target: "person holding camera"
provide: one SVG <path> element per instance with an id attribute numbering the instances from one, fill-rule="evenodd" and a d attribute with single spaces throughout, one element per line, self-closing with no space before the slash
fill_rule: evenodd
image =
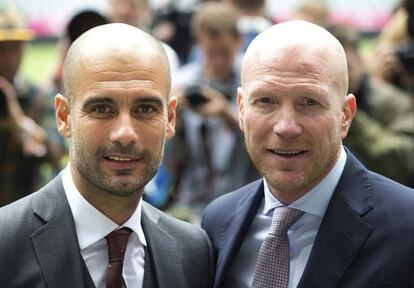
<path id="1" fill-rule="evenodd" d="M 375 78 L 381 81 L 394 85 L 407 92 L 414 100 L 414 85 L 412 84 L 414 79 L 414 1 L 408 0 L 403 0 L 398 3 L 391 18 L 378 37 L 377 43 L 373 54 L 368 59 L 370 73 Z"/>
<path id="2" fill-rule="evenodd" d="M 192 28 L 202 54 L 200 62 L 193 62 L 182 67 L 173 80 L 176 94 L 179 99 L 179 127 L 176 136 L 168 146 L 164 166 L 173 173 L 174 182 L 173 200 L 176 207 L 185 208 L 178 211 L 173 209 L 173 215 L 192 221 L 197 222 L 204 207 L 213 199 L 244 184 L 257 175 L 249 159 L 245 150 L 241 134 L 238 127 L 236 107 L 236 90 L 239 84 L 239 75 L 237 67 L 237 59 L 241 46 L 241 37 L 237 28 L 237 13 L 233 7 L 228 4 L 219 2 L 205 3 L 193 17 L 192 22 Z"/>
<path id="3" fill-rule="evenodd" d="M 414 173 L 414 128 L 414 102 L 408 94 L 394 86 L 374 79 L 368 74 L 357 49 L 359 38 L 358 33 L 348 26 L 342 25 L 333 25 L 328 29 L 340 42 L 344 48 L 346 54 L 349 74 L 349 90 L 355 95 L 358 106 L 358 111 L 355 116 L 347 138 L 344 141 L 345 145 L 350 148 L 365 165 L 374 171 L 406 185 L 410 185 L 410 178 Z"/>
<path id="4" fill-rule="evenodd" d="M 0 155 L 0 206 L 7 204 L 26 195 L 29 191 L 33 191 L 38 183 L 40 166 L 46 159 L 55 166 L 63 153 L 62 147 L 49 140 L 52 138 L 40 124 L 45 118 L 46 99 L 42 91 L 22 77 L 18 72 L 22 59 L 27 41 L 31 40 L 33 36 L 31 31 L 25 27 L 21 16 L 13 7 L 4 6 L 0 8 L 0 151 L 3 151 Z"/>

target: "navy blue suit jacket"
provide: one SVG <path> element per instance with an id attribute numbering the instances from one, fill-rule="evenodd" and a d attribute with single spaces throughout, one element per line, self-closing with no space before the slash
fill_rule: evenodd
<path id="1" fill-rule="evenodd" d="M 348 150 L 347 161 L 340 180 L 331 199 L 317 235 L 307 264 L 298 286 L 302 288 L 347 287 L 351 288 L 364 287 L 398 287 L 403 288 L 414 287 L 414 190 L 367 170 Z M 226 194 L 210 204 L 204 213 L 202 225 L 207 232 L 213 244 L 217 259 L 215 287 L 225 287 L 224 279 L 237 254 L 263 199 L 263 181 L 259 180 L 233 192 Z"/>

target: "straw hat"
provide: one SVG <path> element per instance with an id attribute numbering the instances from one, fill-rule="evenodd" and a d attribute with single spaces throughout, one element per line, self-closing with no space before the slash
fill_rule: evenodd
<path id="1" fill-rule="evenodd" d="M 0 41 L 27 41 L 32 40 L 34 36 L 32 31 L 26 27 L 22 17 L 20 13 L 16 9 L 4 6 L 0 6 Z"/>

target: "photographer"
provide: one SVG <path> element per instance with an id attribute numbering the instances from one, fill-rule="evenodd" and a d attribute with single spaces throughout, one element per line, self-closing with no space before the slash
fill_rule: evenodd
<path id="1" fill-rule="evenodd" d="M 17 73 L 24 53 L 26 42 L 32 39 L 32 32 L 25 28 L 18 12 L 10 7 L 0 7 L 0 152 L 0 206 L 7 204 L 26 195 L 27 191 L 32 191 L 37 187 L 40 175 L 40 165 L 47 159 L 52 166 L 57 166 L 60 158 L 63 153 L 63 148 L 49 140 L 53 138 L 40 124 L 45 118 L 44 112 L 47 100 L 38 88 L 31 84 Z"/>
<path id="2" fill-rule="evenodd" d="M 390 83 L 406 91 L 414 100 L 414 87 L 413 83 L 414 79 L 414 1 L 410 0 L 405 0 L 400 2 L 392 17 L 378 38 L 378 43 L 374 53 L 369 59 L 369 66 L 372 76 L 381 81 Z"/>
<path id="3" fill-rule="evenodd" d="M 352 150 L 365 165 L 372 170 L 409 186 L 409 176 L 414 174 L 414 129 L 414 101 L 403 91 L 387 83 L 376 81 L 369 76 L 357 48 L 359 37 L 358 33 L 347 26 L 337 25 L 329 28 L 330 32 L 339 40 L 344 48 L 347 57 L 349 80 L 349 92 L 355 94 L 358 109 L 347 137 L 344 141 L 345 145 Z"/>
<path id="4" fill-rule="evenodd" d="M 194 16 L 192 23 L 192 28 L 202 54 L 202 62 L 194 62 L 186 65 L 178 73 L 177 77 L 173 80 L 175 93 L 179 101 L 178 106 L 180 110 L 176 137 L 168 145 L 164 166 L 173 173 L 175 179 L 174 204 L 182 205 L 191 212 L 187 219 L 197 221 L 202 210 L 211 200 L 248 182 L 256 173 L 246 153 L 243 140 L 239 129 L 236 108 L 236 91 L 239 84 L 239 76 L 236 59 L 239 53 L 241 44 L 241 38 L 237 28 L 237 12 L 229 5 L 219 2 L 205 3 Z"/>

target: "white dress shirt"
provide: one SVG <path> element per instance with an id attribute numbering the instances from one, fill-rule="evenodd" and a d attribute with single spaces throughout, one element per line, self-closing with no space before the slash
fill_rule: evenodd
<path id="1" fill-rule="evenodd" d="M 132 232 L 129 238 L 125 254 L 123 270 L 123 276 L 126 283 L 127 287 L 143 287 L 145 256 L 145 252 L 144 248 L 147 244 L 141 224 L 141 217 L 142 203 L 140 201 L 133 215 L 121 226 L 118 225 L 94 207 L 80 194 L 75 185 L 70 170 L 70 163 L 64 170 L 62 174 L 62 179 L 64 188 L 74 219 L 75 227 L 81 253 L 94 283 L 97 288 L 106 288 L 106 273 L 109 262 L 107 246 L 105 237 L 114 230 L 124 227 L 130 228 Z"/>
<path id="2" fill-rule="evenodd" d="M 339 159 L 326 177 L 316 186 L 300 198 L 293 202 L 289 207 L 305 212 L 299 220 L 291 226 L 288 231 L 288 235 L 291 254 L 290 265 L 290 269 L 289 288 L 297 287 L 303 273 L 311 251 L 319 228 L 325 212 L 343 171 L 347 157 L 344 148 L 342 148 Z M 261 245 L 269 231 L 273 214 L 274 208 L 285 206 L 275 198 L 271 192 L 266 181 L 264 179 L 264 199 L 254 219 L 246 237 L 243 242 L 239 252 L 234 261 L 225 280 L 225 287 L 242 288 L 246 288 L 251 287 L 254 275 L 256 262 Z"/>

